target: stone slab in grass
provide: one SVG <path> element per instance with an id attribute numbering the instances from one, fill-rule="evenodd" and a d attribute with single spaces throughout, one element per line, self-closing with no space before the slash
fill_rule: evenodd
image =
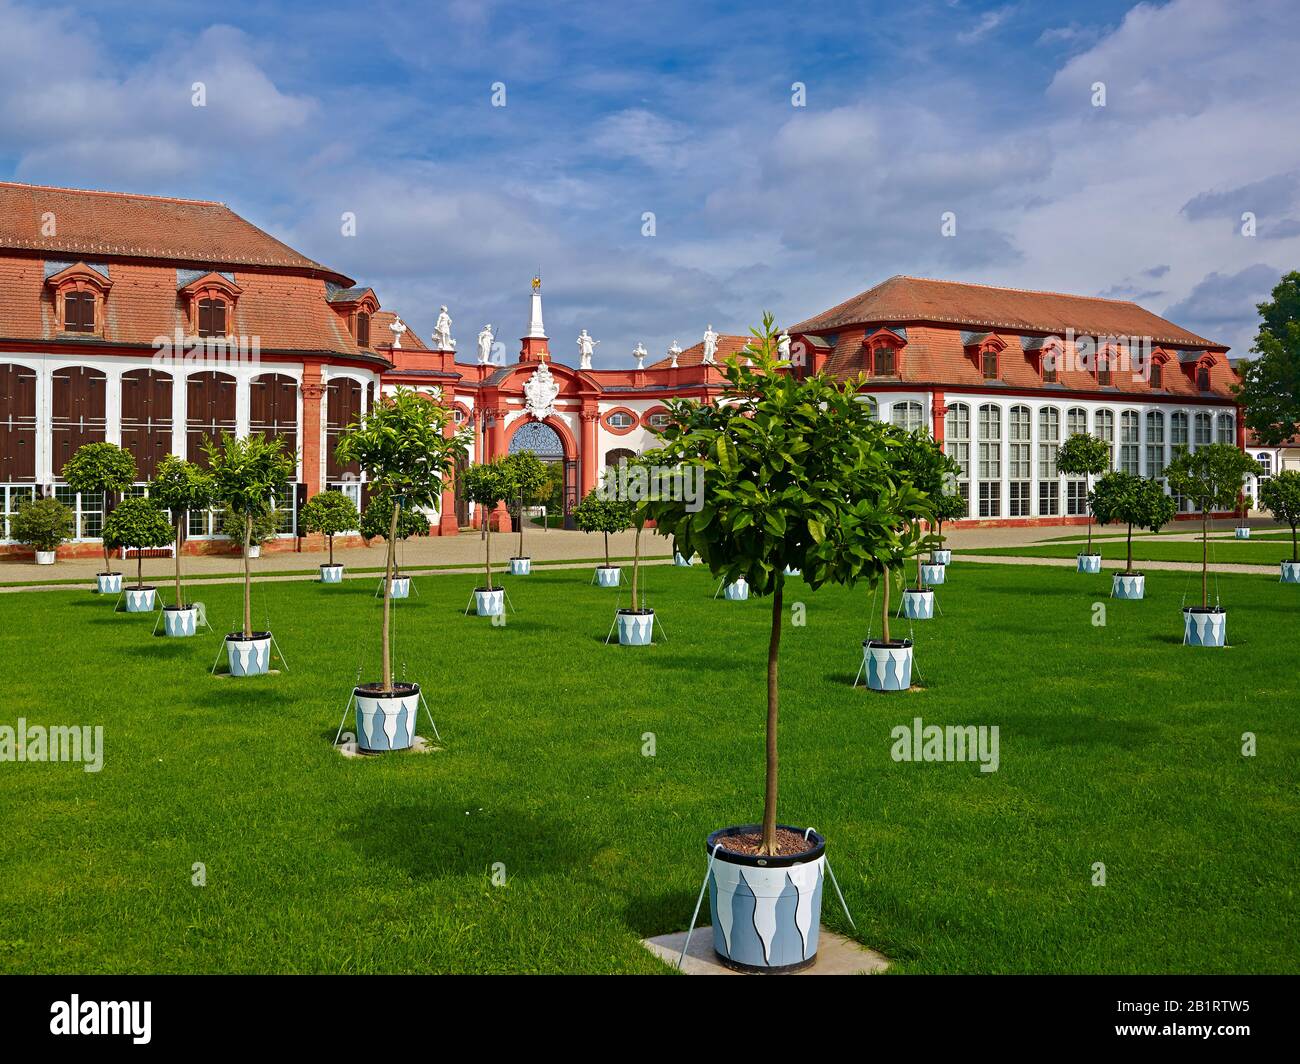
<path id="1" fill-rule="evenodd" d="M 818 960 L 812 967 L 793 974 L 800 975 L 851 975 L 880 973 L 888 968 L 888 959 L 881 954 L 822 926 L 819 933 Z M 744 975 L 724 966 L 714 952 L 712 926 L 704 925 L 696 928 L 691 937 L 690 948 L 683 962 L 683 972 L 688 975 Z M 675 968 L 688 933 L 676 932 L 642 940 L 642 944 L 651 952 Z"/>
<path id="2" fill-rule="evenodd" d="M 412 744 L 408 749 L 399 751 L 362 751 L 355 742 L 338 743 L 335 748 L 344 758 L 367 758 L 383 756 L 388 753 L 413 753 L 424 754 L 437 752 L 443 749 L 441 745 L 425 737 L 416 735 Z"/>

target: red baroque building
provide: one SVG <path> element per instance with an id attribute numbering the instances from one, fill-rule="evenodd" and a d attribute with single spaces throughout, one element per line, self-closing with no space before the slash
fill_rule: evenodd
<path id="1" fill-rule="evenodd" d="M 93 551 L 106 501 L 80 497 L 58 481 L 63 462 L 83 443 L 108 439 L 133 452 L 143 481 L 169 451 L 202 463 L 201 441 L 225 431 L 279 436 L 300 456 L 295 482 L 284 487 L 282 547 L 296 544 L 296 509 L 315 492 L 336 486 L 363 500 L 359 472 L 335 461 L 333 448 L 342 430 L 386 390 L 412 386 L 453 411 L 456 425 L 471 432 L 474 462 L 526 447 L 565 466 L 565 513 L 591 488 L 606 465 L 651 446 L 668 398 L 713 399 L 721 390 L 720 362 L 744 347 L 743 337 L 720 336 L 710 359 L 702 343 L 638 369 L 586 369 L 553 361 L 544 327 L 540 286 L 534 281 L 529 316 L 517 353 L 505 357 L 494 337 L 482 359 L 471 336 L 458 352 L 442 333 L 427 344 L 366 286 L 293 250 L 218 203 L 0 183 L 0 550 L 10 550 L 8 519 L 22 499 L 52 493 L 77 510 L 79 539 L 64 552 Z M 1225 348 L 1126 302 L 896 277 L 788 330 L 795 372 L 865 373 L 882 416 L 909 427 L 928 426 L 962 464 L 972 520 L 983 522 L 1063 522 L 1082 514 L 1086 488 L 1055 473 L 1055 449 L 1070 432 L 1088 430 L 1113 442 L 1117 467 L 1157 476 L 1175 445 L 1242 440 Z M 430 525 L 433 534 L 453 534 L 474 518 L 450 484 Z M 193 514 L 190 550 L 221 539 L 214 514 Z"/>

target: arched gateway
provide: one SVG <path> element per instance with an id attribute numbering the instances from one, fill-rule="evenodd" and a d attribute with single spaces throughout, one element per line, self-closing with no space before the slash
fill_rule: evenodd
<path id="1" fill-rule="evenodd" d="M 578 487 L 578 464 L 576 454 L 570 453 L 561 435 L 554 426 L 545 421 L 530 420 L 519 424 L 509 439 L 508 453 L 515 454 L 530 450 L 546 465 L 560 468 L 559 499 L 553 499 L 548 505 L 548 515 L 555 512 L 557 503 L 566 529 L 573 527 L 571 515 L 579 500 Z"/>

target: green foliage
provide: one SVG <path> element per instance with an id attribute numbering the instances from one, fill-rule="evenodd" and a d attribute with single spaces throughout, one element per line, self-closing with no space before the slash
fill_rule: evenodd
<path id="1" fill-rule="evenodd" d="M 256 434 L 241 438 L 222 433 L 219 445 L 205 439 L 203 446 L 214 487 L 214 500 L 242 516 L 260 517 L 274 509 L 275 492 L 294 476 L 296 465 L 295 456 L 285 453 L 281 438 L 269 439 Z"/>
<path id="2" fill-rule="evenodd" d="M 631 502 L 603 495 L 598 488 L 586 495 L 572 513 L 576 529 L 585 532 L 595 532 L 609 534 L 627 530 L 632 526 L 635 515 L 635 507 Z"/>
<path id="3" fill-rule="evenodd" d="M 372 496 L 360 518 L 358 530 L 367 543 L 377 538 L 387 541 L 391 525 L 393 510 L 393 498 L 391 494 L 381 492 Z M 427 535 L 430 528 L 429 518 L 421 511 L 404 508 L 400 512 L 396 538 L 401 541 L 412 536 Z"/>
<path id="4" fill-rule="evenodd" d="M 24 501 L 11 519 L 11 532 L 14 539 L 39 551 L 54 551 L 63 542 L 71 538 L 74 530 L 74 516 L 71 509 L 53 497 Z"/>
<path id="5" fill-rule="evenodd" d="M 1297 529 L 1300 525 L 1300 470 L 1284 470 L 1264 480 L 1259 491 L 1261 504 L 1275 519 L 1288 525 L 1292 530 L 1293 552 L 1293 560 L 1300 560 L 1300 553 L 1297 549 Z"/>
<path id="6" fill-rule="evenodd" d="M 745 352 L 753 366 L 731 359 L 723 370 L 727 381 L 721 401 L 706 406 L 685 399 L 668 402 L 671 423 L 663 430 L 663 446 L 644 457 L 659 466 L 699 469 L 706 487 L 703 508 L 692 513 L 686 500 L 650 499 L 645 512 L 687 557 L 697 552 L 715 574 L 730 581 L 743 576 L 757 595 L 774 592 L 787 566 L 799 568 L 811 586 L 878 578 L 885 567 L 912 549 L 910 516 L 926 511 L 926 498 L 892 464 L 902 442 L 896 431 L 874 419 L 871 405 L 859 399 L 860 380 L 836 381 L 822 375 L 797 378 L 778 361 L 775 327 L 769 314 Z"/>
<path id="7" fill-rule="evenodd" d="M 457 461 L 466 455 L 466 434 L 443 435 L 451 416 L 445 408 L 406 388 L 401 387 L 376 404 L 344 433 L 336 449 L 336 457 L 341 464 L 358 463 L 377 493 L 388 492 L 400 499 L 404 508 L 439 506 L 444 478 L 453 472 Z"/>
<path id="8" fill-rule="evenodd" d="M 1234 445 L 1217 443 L 1199 447 L 1193 452 L 1181 446 L 1165 471 L 1171 490 L 1189 499 L 1204 513 L 1234 509 L 1246 478 L 1259 472 L 1258 463 Z"/>
<path id="9" fill-rule="evenodd" d="M 508 486 L 508 497 L 519 500 L 522 495 L 524 505 L 534 504 L 539 501 L 540 494 L 549 484 L 551 474 L 549 467 L 538 459 L 533 451 L 522 451 L 509 455 L 500 461 Z"/>
<path id="10" fill-rule="evenodd" d="M 162 507 L 170 511 L 174 521 L 179 519 L 186 512 L 206 510 L 213 505 L 216 486 L 210 473 L 196 464 L 168 454 L 158 464 L 155 476 L 149 486 L 149 497 Z"/>
<path id="11" fill-rule="evenodd" d="M 968 501 L 955 490 L 942 494 L 932 501 L 935 518 L 938 522 L 947 522 L 960 519 L 968 515 Z"/>
<path id="12" fill-rule="evenodd" d="M 1293 271 L 1283 276 L 1273 291 L 1271 300 L 1257 305 L 1262 321 L 1252 351 L 1260 357 L 1243 361 L 1237 366 L 1242 381 L 1234 389 L 1237 398 L 1245 407 L 1245 423 L 1264 444 L 1277 446 L 1300 433 L 1300 272 Z"/>
<path id="13" fill-rule="evenodd" d="M 1059 471 L 1068 476 L 1099 476 L 1109 471 L 1112 465 L 1112 458 L 1110 448 L 1106 441 L 1086 433 L 1077 433 L 1070 436 L 1059 448 L 1057 456 L 1057 466 Z"/>
<path id="14" fill-rule="evenodd" d="M 1158 532 L 1173 519 L 1177 511 L 1177 504 L 1163 489 L 1160 482 L 1122 471 L 1116 471 L 1107 474 L 1099 479 L 1089 497 L 1089 503 L 1098 521 L 1104 525 L 1114 522 Z"/>
<path id="15" fill-rule="evenodd" d="M 63 480 L 78 493 L 123 492 L 134 483 L 136 476 L 136 462 L 130 452 L 108 441 L 82 445 L 64 465 L 61 474 Z"/>
<path id="16" fill-rule="evenodd" d="M 329 490 L 316 494 L 303 506 L 300 515 L 303 526 L 308 532 L 320 534 L 330 537 L 358 529 L 361 521 L 357 507 L 349 496 L 339 491 Z"/>
<path id="17" fill-rule="evenodd" d="M 505 464 L 508 459 L 498 459 L 490 462 L 474 464 L 464 471 L 461 478 L 466 497 L 489 513 L 511 494 L 511 476 Z"/>
<path id="18" fill-rule="evenodd" d="M 167 514 L 153 499 L 141 497 L 130 497 L 122 500 L 104 520 L 102 537 L 106 545 L 113 549 L 122 548 L 146 549 L 163 547 L 173 544 L 174 530 Z"/>
<path id="19" fill-rule="evenodd" d="M 250 545 L 260 545 L 274 538 L 281 531 L 282 513 L 279 509 L 271 509 L 253 516 L 249 541 Z M 223 509 L 220 515 L 220 527 L 223 534 L 237 543 L 243 545 L 246 531 L 245 516 L 228 507 Z"/>

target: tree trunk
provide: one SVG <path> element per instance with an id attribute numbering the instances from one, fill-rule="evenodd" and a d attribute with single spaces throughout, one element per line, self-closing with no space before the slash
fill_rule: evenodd
<path id="1" fill-rule="evenodd" d="M 886 643 L 890 642 L 890 570 L 886 565 L 883 570 L 882 640 Z"/>
<path id="2" fill-rule="evenodd" d="M 603 532 L 604 540 L 605 567 L 608 568 L 610 562 L 608 540 L 608 532 Z"/>
<path id="3" fill-rule="evenodd" d="M 105 573 L 112 573 L 112 568 L 110 554 L 110 550 L 106 542 L 102 543 L 105 561 Z"/>
<path id="4" fill-rule="evenodd" d="M 137 588 L 142 587 L 142 560 L 143 556 L 141 547 L 137 547 Z"/>
<path id="5" fill-rule="evenodd" d="M 175 565 L 175 595 L 177 608 L 181 609 L 185 606 L 182 597 L 180 552 L 181 552 L 183 523 L 185 518 L 184 512 L 176 521 L 176 529 L 174 555 Z"/>
<path id="6" fill-rule="evenodd" d="M 395 545 L 401 505 L 400 501 L 395 499 L 387 543 L 384 590 L 381 645 L 382 659 L 382 684 L 384 693 L 392 693 L 391 636 L 391 584 L 394 572 Z"/>
<path id="7" fill-rule="evenodd" d="M 1202 581 L 1202 607 L 1208 607 L 1208 523 L 1205 509 L 1202 507 L 1202 528 L 1203 550 Z"/>
<path id="8" fill-rule="evenodd" d="M 1293 561 L 1297 561 L 1300 560 L 1300 542 L 1297 537 L 1297 525 L 1292 525 L 1293 543 Z"/>
<path id="9" fill-rule="evenodd" d="M 639 544 L 639 541 L 642 529 L 638 526 L 634 540 L 634 559 L 631 590 L 632 606 L 634 610 L 639 608 L 638 599 Z"/>
<path id="10" fill-rule="evenodd" d="M 489 526 L 485 540 L 485 566 L 486 580 L 485 589 L 491 592 L 492 588 L 491 551 L 491 530 Z"/>
<path id="11" fill-rule="evenodd" d="M 784 576 L 779 574 L 772 602 L 772 614 L 767 666 L 767 707 L 765 795 L 762 839 L 760 854 L 774 856 L 778 853 L 776 835 L 779 758 L 778 749 L 779 685 L 778 678 L 779 649 L 781 636 L 783 587 Z"/>
<path id="12" fill-rule="evenodd" d="M 333 535 L 331 534 L 326 535 L 329 555 L 329 564 L 332 568 L 334 564 L 333 551 Z"/>
<path id="13" fill-rule="evenodd" d="M 524 522 L 525 518 L 524 511 L 524 496 L 521 491 L 518 514 L 519 524 L 519 540 L 518 557 L 524 557 Z"/>
<path id="14" fill-rule="evenodd" d="M 1127 553 L 1126 572 L 1133 572 L 1132 560 L 1132 531 L 1133 527 L 1131 523 L 1127 526 Z"/>
<path id="15" fill-rule="evenodd" d="M 243 617 L 243 635 L 246 640 L 252 637 L 251 617 L 251 574 L 249 554 L 251 546 L 252 528 L 252 513 L 246 515 L 245 524 L 244 551 L 244 594 Z"/>

